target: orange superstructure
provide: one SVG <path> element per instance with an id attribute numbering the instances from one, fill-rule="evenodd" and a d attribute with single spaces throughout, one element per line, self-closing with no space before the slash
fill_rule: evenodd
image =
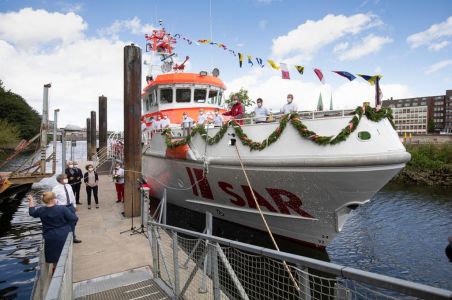
<path id="1" fill-rule="evenodd" d="M 217 77 L 209 75 L 202 75 L 195 73 L 170 73 L 168 74 L 164 74 L 158 75 L 156 79 L 150 82 L 144 89 L 145 92 L 152 87 L 156 85 L 177 84 L 175 83 L 182 84 L 200 84 L 211 85 L 219 87 L 226 90 L 226 87 L 222 81 Z"/>

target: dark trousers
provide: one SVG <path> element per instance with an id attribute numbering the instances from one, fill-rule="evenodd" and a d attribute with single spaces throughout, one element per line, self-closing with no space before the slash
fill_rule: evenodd
<path id="1" fill-rule="evenodd" d="M 74 183 L 73 185 L 72 183 L 72 188 L 75 196 L 76 202 L 77 205 L 79 203 L 80 191 L 81 187 L 81 183 Z"/>
<path id="2" fill-rule="evenodd" d="M 116 190 L 117 194 L 117 200 L 120 201 L 124 201 L 124 183 L 120 184 L 122 183 L 115 183 Z"/>
<path id="3" fill-rule="evenodd" d="M 75 221 L 70 223 L 71 229 L 73 233 L 73 237 L 74 239 L 76 238 L 75 229 L 77 222 L 78 221 Z M 75 208 L 71 203 L 70 205 L 66 205 L 66 207 L 70 210 L 75 214 L 76 214 L 76 212 Z"/>
<path id="4" fill-rule="evenodd" d="M 94 197 L 95 203 L 98 204 L 98 186 L 92 187 L 91 187 L 87 185 L 86 188 L 87 195 L 87 199 L 88 205 L 91 205 L 91 192 L 93 193 Z"/>

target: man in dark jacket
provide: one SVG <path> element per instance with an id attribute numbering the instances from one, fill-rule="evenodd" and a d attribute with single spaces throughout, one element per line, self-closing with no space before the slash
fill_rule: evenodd
<path id="1" fill-rule="evenodd" d="M 68 166 L 65 170 L 65 174 L 67 175 L 68 181 L 72 188 L 76 199 L 76 204 L 81 204 L 79 200 L 81 183 L 81 180 L 83 176 L 81 169 L 79 169 L 77 165 L 78 165 L 77 162 L 73 161 L 68 161 Z"/>

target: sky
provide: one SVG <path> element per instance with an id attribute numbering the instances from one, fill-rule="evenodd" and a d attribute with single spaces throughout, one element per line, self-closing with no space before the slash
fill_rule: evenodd
<path id="1" fill-rule="evenodd" d="M 132 43 L 142 48 L 143 60 L 156 62 L 156 58 L 146 52 L 144 34 L 160 27 L 159 19 L 169 33 L 180 35 L 194 41 L 206 39 L 225 44 L 227 48 L 244 54 L 245 58 L 241 69 L 237 56 L 216 46 L 191 43 L 180 40 L 176 43 L 177 60 L 181 61 L 190 56 L 186 72 L 210 71 L 214 68 L 220 69 L 220 77 L 227 86 L 227 94 L 245 87 L 252 99 L 263 98 L 265 106 L 276 111 L 284 104 L 288 93 L 294 94 L 294 100 L 302 111 L 315 109 L 320 93 L 327 108 L 332 97 L 335 109 L 353 108 L 365 101 L 374 101 L 374 88 L 361 78 L 350 81 L 331 72 L 335 70 L 371 75 L 382 74 L 381 87 L 384 99 L 439 95 L 452 88 L 452 1 L 360 0 L 341 1 L 261 0 L 196 0 L 98 1 L 0 0 L 0 77 L 5 87 L 24 97 L 31 106 L 41 113 L 43 84 L 52 83 L 49 101 L 50 112 L 59 107 L 59 127 L 72 124 L 84 127 L 91 111 L 98 109 L 98 96 L 105 95 L 108 99 L 108 130 L 123 130 L 123 47 Z M 267 59 L 287 64 L 291 79 L 281 79 L 281 72 L 273 69 L 267 63 Z M 326 81 L 322 84 L 313 72 L 314 68 L 322 69 Z M 302 76 L 296 71 L 295 64 L 306 67 Z M 265 65 L 262 69 L 255 61 L 256 57 L 263 59 Z M 252 56 L 254 65 L 247 64 L 247 54 Z M 143 86 L 148 67 L 143 65 Z M 160 74 L 155 67 L 152 74 Z"/>

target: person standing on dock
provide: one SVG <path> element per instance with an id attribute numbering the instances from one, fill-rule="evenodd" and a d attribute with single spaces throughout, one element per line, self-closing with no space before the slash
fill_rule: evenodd
<path id="1" fill-rule="evenodd" d="M 75 166 L 73 161 L 68 161 L 67 166 L 66 170 L 65 168 L 65 173 L 68 179 L 68 182 L 71 186 L 76 200 L 76 204 L 80 204 L 79 199 L 81 180 L 81 169 L 80 171 L 80 175 Z"/>
<path id="2" fill-rule="evenodd" d="M 52 192 L 45 192 L 43 195 L 42 202 L 46 205 L 41 207 L 35 207 L 34 201 L 31 195 L 28 196 L 29 206 L 29 215 L 36 218 L 40 217 L 42 224 L 42 228 L 44 240 L 45 262 L 53 264 L 53 270 L 55 270 L 56 265 L 63 249 L 67 236 L 71 230 L 71 224 L 77 222 L 78 218 L 72 211 L 61 205 L 56 205 L 56 195 Z"/>
<path id="3" fill-rule="evenodd" d="M 115 169 L 113 171 L 113 179 L 115 183 L 115 186 L 117 194 L 117 203 L 122 202 L 124 202 L 124 169 L 122 168 L 121 167 L 120 163 L 116 163 Z"/>
<path id="4" fill-rule="evenodd" d="M 84 180 L 86 187 L 87 199 L 88 205 L 88 209 L 91 209 L 91 191 L 93 194 L 96 205 L 96 209 L 100 208 L 99 207 L 98 196 L 98 182 L 99 180 L 98 173 L 94 171 L 94 166 L 91 164 L 89 164 L 85 167 L 87 171 L 84 175 Z"/>
<path id="5" fill-rule="evenodd" d="M 76 171 L 76 175 L 75 177 L 76 181 L 74 185 L 73 184 L 74 195 L 75 193 L 76 203 L 77 205 L 82 204 L 79 200 L 80 195 L 80 191 L 83 175 L 83 174 L 82 170 L 78 167 L 78 163 L 75 161 L 73 161 L 74 170 Z"/>
<path id="6" fill-rule="evenodd" d="M 75 196 L 72 189 L 71 185 L 68 184 L 68 179 L 66 174 L 59 174 L 56 178 L 58 184 L 51 191 L 56 194 L 56 205 L 61 205 L 67 207 L 71 212 L 75 214 L 76 208 Z M 81 243 L 81 240 L 76 239 L 75 228 L 78 221 L 74 221 L 70 223 L 73 234 L 73 243 Z"/>

